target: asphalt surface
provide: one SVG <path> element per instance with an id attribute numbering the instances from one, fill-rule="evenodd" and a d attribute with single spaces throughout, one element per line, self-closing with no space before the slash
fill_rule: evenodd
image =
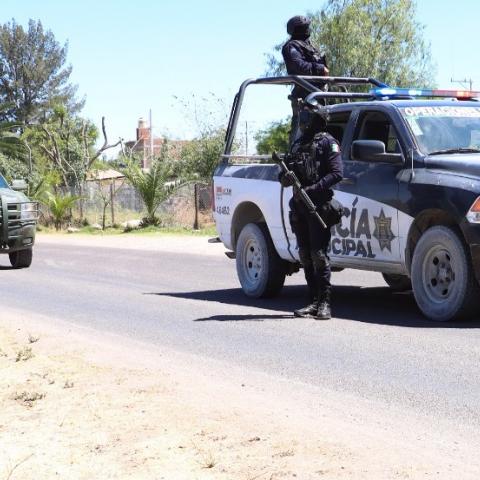
<path id="1" fill-rule="evenodd" d="M 160 349 L 165 345 L 174 349 L 232 363 L 236 365 L 367 399 L 373 399 L 428 415 L 440 416 L 471 427 L 480 426 L 480 319 L 464 323 L 435 323 L 425 320 L 418 311 L 411 294 L 392 294 L 379 274 L 348 270 L 334 275 L 334 319 L 325 322 L 292 318 L 291 311 L 303 305 L 305 293 L 301 273 L 289 278 L 279 298 L 266 300 L 253 300 L 245 297 L 238 286 L 234 262 L 221 255 L 186 254 L 51 244 L 42 239 L 36 246 L 32 268 L 14 271 L 8 267 L 8 257 L 0 257 L 3 306 L 42 314 L 154 344 Z"/>

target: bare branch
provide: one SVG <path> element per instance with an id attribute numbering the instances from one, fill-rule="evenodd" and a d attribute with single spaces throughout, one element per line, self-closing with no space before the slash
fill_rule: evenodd
<path id="1" fill-rule="evenodd" d="M 88 162 L 87 169 L 90 169 L 91 166 L 98 157 L 105 151 L 109 149 L 114 148 L 121 144 L 123 139 L 119 138 L 119 140 L 114 144 L 108 144 L 108 140 L 106 131 L 105 122 L 105 117 L 102 117 L 102 131 L 104 139 L 104 142 L 101 148 L 97 150 L 97 151 Z"/>

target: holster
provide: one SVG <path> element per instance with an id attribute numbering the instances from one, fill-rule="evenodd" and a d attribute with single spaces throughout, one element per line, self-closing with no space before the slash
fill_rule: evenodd
<path id="1" fill-rule="evenodd" d="M 328 227 L 331 227 L 341 222 L 341 219 L 344 214 L 344 207 L 339 201 L 334 198 L 333 197 L 330 201 L 323 203 L 319 209 L 319 213 Z"/>

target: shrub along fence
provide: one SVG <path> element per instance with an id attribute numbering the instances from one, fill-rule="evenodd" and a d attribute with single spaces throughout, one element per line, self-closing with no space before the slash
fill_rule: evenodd
<path id="1" fill-rule="evenodd" d="M 142 200 L 136 190 L 130 185 L 118 180 L 112 182 L 87 182 L 82 189 L 74 188 L 61 188 L 58 193 L 76 195 L 82 198 L 76 205 L 72 212 L 70 224 L 98 224 L 106 227 L 119 225 L 130 220 L 140 219 L 144 216 L 145 212 Z M 211 185 L 204 183 L 189 183 L 175 190 L 171 196 L 161 204 L 157 212 L 163 226 L 192 228 L 196 229 L 213 225 Z M 44 217 L 48 216 L 44 206 Z"/>

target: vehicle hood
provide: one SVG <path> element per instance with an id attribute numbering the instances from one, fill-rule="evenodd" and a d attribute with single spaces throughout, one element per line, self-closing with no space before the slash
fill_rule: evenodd
<path id="1" fill-rule="evenodd" d="M 8 203 L 22 202 L 29 201 L 25 194 L 21 192 L 16 191 L 9 188 L 0 188 L 0 195 L 6 197 Z"/>
<path id="2" fill-rule="evenodd" d="M 433 169 L 439 169 L 465 176 L 480 178 L 480 154 L 464 154 L 452 154 L 428 156 L 424 160 L 426 168 Z"/>

